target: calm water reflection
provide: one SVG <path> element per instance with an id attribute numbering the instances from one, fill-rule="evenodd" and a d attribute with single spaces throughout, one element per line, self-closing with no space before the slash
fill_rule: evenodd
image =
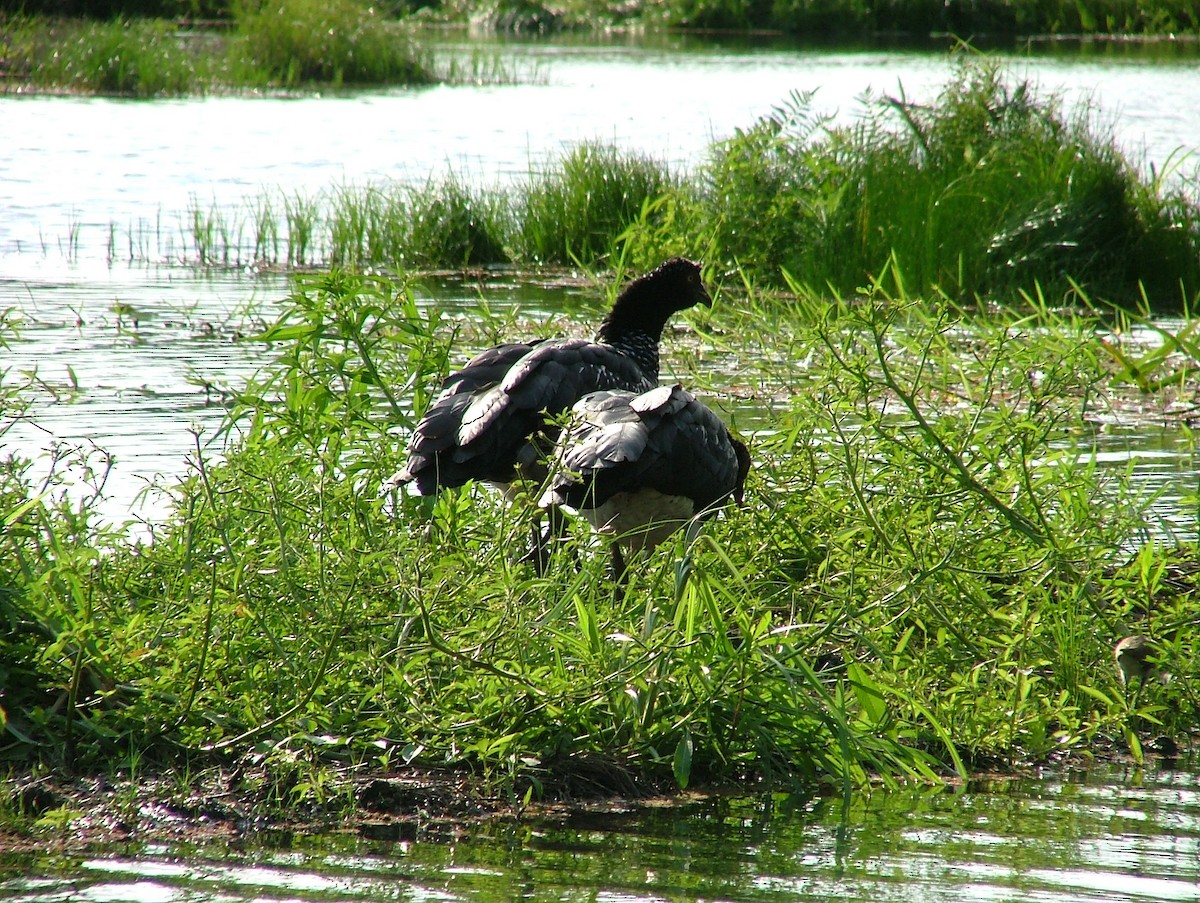
<path id="1" fill-rule="evenodd" d="M 25 903 L 73 899 L 153 903 L 177 900 L 598 900 L 613 901 L 706 900 L 979 901 L 1186 901 L 1200 899 L 1200 773 L 1189 769 L 1141 772 L 1116 769 L 978 782 L 965 791 L 906 790 L 858 796 L 845 809 L 840 799 L 714 799 L 677 805 L 486 824 L 449 837 L 426 833 L 410 825 L 377 825 L 356 834 L 264 835 L 231 845 L 131 844 L 72 855 L 0 855 L 0 896 Z"/>

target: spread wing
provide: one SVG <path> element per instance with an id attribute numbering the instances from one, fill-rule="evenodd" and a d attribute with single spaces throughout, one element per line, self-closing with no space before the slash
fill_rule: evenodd
<path id="1" fill-rule="evenodd" d="M 472 478 L 470 474 L 458 472 L 444 454 L 456 446 L 463 416 L 476 395 L 499 383 L 515 363 L 540 344 L 540 340 L 530 343 L 508 343 L 492 347 L 480 353 L 462 368 L 446 377 L 438 394 L 431 403 L 412 434 L 406 466 L 387 482 L 394 485 L 415 481 L 419 492 L 426 494 L 436 491 L 439 485 L 460 485 Z"/>
<path id="2" fill-rule="evenodd" d="M 471 479 L 508 482 L 515 478 L 515 466 L 535 434 L 546 429 L 545 418 L 568 410 L 581 396 L 600 389 L 623 388 L 642 391 L 653 386 L 633 359 L 606 344 L 579 339 L 567 339 L 489 349 L 444 383 L 442 391 L 418 425 L 410 445 L 410 459 L 405 469 L 394 479 L 399 482 L 415 480 L 420 493 L 432 492 L 440 487 L 461 485 Z"/>
<path id="3" fill-rule="evenodd" d="M 543 344 L 520 359 L 508 372 L 499 384 L 479 394 L 464 416 L 458 439 L 464 449 L 494 431 L 507 432 L 506 423 L 511 422 L 526 430 L 525 435 L 540 426 L 543 412 L 554 415 L 565 411 L 586 394 L 603 389 L 645 390 L 653 385 L 643 374 L 637 363 L 611 346 L 586 340 L 564 340 Z"/>

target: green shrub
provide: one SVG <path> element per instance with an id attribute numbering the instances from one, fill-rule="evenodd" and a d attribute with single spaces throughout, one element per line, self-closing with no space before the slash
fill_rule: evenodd
<path id="1" fill-rule="evenodd" d="M 397 25 L 389 22 L 372 6 L 360 0 L 239 0 L 235 7 L 237 31 L 230 49 L 233 70 L 248 84 L 258 80 L 271 85 L 294 87 L 314 82 L 342 85 L 429 82 L 428 67 L 420 61 L 411 42 Z"/>
<path id="2" fill-rule="evenodd" d="M 895 260 L 913 288 L 942 290 L 957 298 L 1010 297 L 1019 290 L 1054 297 L 1072 296 L 1079 286 L 1099 297 L 1136 307 L 1143 285 L 1156 305 L 1177 307 L 1200 291 L 1200 271 L 1183 247 L 1200 248 L 1192 202 L 1159 180 L 1147 185 L 1108 136 L 1096 136 L 1085 112 L 1066 118 L 1056 98 L 1038 99 L 1027 83 L 1009 86 L 995 65 L 966 65 L 933 106 L 918 106 L 900 98 L 885 98 L 856 125 L 836 128 L 811 114 L 811 97 L 800 94 L 749 129 L 716 146 L 706 167 L 706 227 L 723 257 L 768 280 L 779 267 L 810 284 L 850 293 Z"/>

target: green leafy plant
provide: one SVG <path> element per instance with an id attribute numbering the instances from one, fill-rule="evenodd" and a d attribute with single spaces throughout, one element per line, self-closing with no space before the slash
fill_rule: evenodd
<path id="1" fill-rule="evenodd" d="M 651 213 L 644 205 L 672 192 L 679 183 L 665 165 L 646 156 L 624 152 L 614 147 L 593 142 L 584 142 L 565 153 L 546 170 L 531 176 L 514 201 L 519 211 L 515 245 L 523 258 L 538 262 L 568 264 L 575 260 L 594 261 L 611 252 L 615 240 L 633 223 Z"/>
<path id="2" fill-rule="evenodd" d="M 1195 730 L 1194 550 L 1146 542 L 1131 558 L 1130 542 L 1147 535 L 1144 499 L 1093 454 L 1088 419 L 1120 386 L 1096 346 L 1097 314 L 1048 308 L 965 310 L 944 297 L 912 298 L 895 263 L 854 298 L 814 294 L 797 283 L 776 297 L 729 289 L 713 318 L 697 323 L 713 354 L 768 347 L 771 354 L 743 355 L 739 378 L 773 398 L 754 437 L 747 505 L 727 511 L 693 541 L 682 535 L 638 564 L 625 595 L 613 598 L 604 554 L 579 527 L 542 577 L 518 560 L 533 518 L 528 505 L 500 503 L 478 487 L 415 499 L 387 483 L 402 461 L 405 436 L 457 354 L 514 328 L 481 308 L 472 320 L 455 321 L 418 302 L 405 282 L 341 272 L 301 278 L 280 317 L 259 336 L 275 349 L 274 363 L 235 395 L 219 457 L 198 441 L 170 519 L 135 546 L 92 525 L 95 493 L 72 504 L 32 485 L 20 467 L 0 473 L 0 599 L 6 753 L 14 761 L 102 768 L 106 762 L 253 763 L 263 806 L 351 806 L 339 769 L 409 765 L 462 769 L 515 800 L 559 793 L 620 792 L 752 781 L 772 786 L 824 783 L 846 795 L 868 782 L 938 781 L 976 766 L 1019 763 L 1116 742 L 1129 747 Z M 1154 635 L 1169 682 L 1149 681 L 1135 693 L 1118 681 L 1111 644 L 1133 631 Z"/>
<path id="3" fill-rule="evenodd" d="M 238 32 L 230 47 L 233 68 L 245 82 L 261 76 L 267 84 L 294 87 L 316 82 L 342 85 L 394 83 L 419 83 L 431 80 L 426 62 L 421 61 L 414 46 L 394 23 L 389 23 L 376 8 L 358 0 L 335 0 L 326 3 L 315 0 L 289 0 L 274 3 L 257 0 L 238 0 L 233 7 Z"/>

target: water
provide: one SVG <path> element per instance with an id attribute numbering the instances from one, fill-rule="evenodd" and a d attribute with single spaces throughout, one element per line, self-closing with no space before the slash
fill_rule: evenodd
<path id="1" fill-rule="evenodd" d="M 0 255 L 71 250 L 69 235 L 78 235 L 77 256 L 104 259 L 111 223 L 123 230 L 139 224 L 164 239 L 164 256 L 179 251 L 180 218 L 192 200 L 235 208 L 265 189 L 316 193 L 333 185 L 391 178 L 420 181 L 447 170 L 488 183 L 522 178 L 569 143 L 592 139 L 613 142 L 686 167 L 702 161 L 710 144 L 750 125 L 796 91 L 816 91 L 815 108 L 845 122 L 859 113 L 864 92 L 900 94 L 916 102 L 932 100 L 956 66 L 948 55 L 910 51 L 839 52 L 782 50 L 722 50 L 703 45 L 689 49 L 531 44 L 499 47 L 516 69 L 539 73 L 537 83 L 470 88 L 438 87 L 287 99 L 217 97 L 147 102 L 98 98 L 0 97 Z M 1070 107 L 1092 98 L 1132 158 L 1161 168 L 1178 152 L 1200 149 L 1200 114 L 1192 100 L 1200 95 L 1200 69 L 1194 57 L 1177 60 L 1043 56 L 1011 59 L 1013 72 L 1029 78 L 1044 92 L 1061 92 Z"/>
<path id="2" fill-rule="evenodd" d="M 285 294 L 284 280 L 219 273 L 207 276 L 164 268 L 130 270 L 97 265 L 65 267 L 50 275 L 22 256 L 0 278 L 0 293 L 22 311 L 21 337 L 4 353 L 5 382 L 14 385 L 35 377 L 42 390 L 31 393 L 36 402 L 24 420 L 10 424 L 0 440 L 9 449 L 39 461 L 39 474 L 49 467 L 44 458 L 54 448 L 102 449 L 114 459 L 101 511 L 117 524 L 131 516 L 158 519 L 167 511 L 167 497 L 141 495 L 152 484 L 165 486 L 185 470 L 185 457 L 198 438 L 207 450 L 225 414 L 221 389 L 244 384 L 267 360 L 264 346 L 241 339 L 242 333 L 276 314 L 275 300 Z"/>
<path id="3" fill-rule="evenodd" d="M 840 798 L 705 798 L 658 805 L 610 804 L 599 809 L 452 826 L 384 821 L 334 833 L 307 835 L 268 831 L 251 840 L 104 844 L 76 853 L 0 853 L 0 896 L 18 903 L 47 903 L 64 899 L 140 903 L 165 901 L 514 900 L 664 901 L 668 900 L 813 901 L 1035 901 L 1049 903 L 1200 900 L 1200 774 L 1194 769 L 1104 769 L 974 781 L 966 789 L 914 789 L 856 795 L 846 808 Z"/>
<path id="4" fill-rule="evenodd" d="M 3 358 L 11 379 L 22 369 L 69 395 L 70 403 L 41 405 L 36 420 L 9 430 L 3 441 L 32 458 L 59 443 L 100 446 L 117 456 L 107 488 L 109 516 L 161 517 L 162 504 L 133 503 L 148 482 L 167 482 L 182 472 L 197 431 L 211 437 L 223 412 L 211 388 L 239 384 L 264 361 L 264 348 L 234 338 L 272 315 L 288 287 L 279 275 L 230 272 L 202 274 L 179 264 L 189 258 L 188 206 L 242 212 L 265 190 L 314 196 L 333 186 L 389 179 L 418 180 L 447 170 L 489 183 L 521 179 L 569 143 L 596 138 L 643 151 L 686 168 L 701 163 L 709 146 L 785 101 L 791 90 L 816 91 L 815 108 L 843 122 L 860 113 L 865 92 L 904 94 L 912 101 L 931 100 L 951 76 L 954 64 L 948 55 L 899 49 L 853 52 L 715 46 L 678 39 L 657 46 L 499 43 L 496 49 L 514 70 L 533 75 L 529 84 L 477 87 L 442 87 L 292 98 L 218 97 L 147 102 L 94 98 L 3 96 L 0 100 L 0 308 L 15 307 L 27 318 L 23 336 Z M 1103 52 L 1011 58 L 1012 69 L 1073 106 L 1090 101 L 1134 159 L 1160 172 L 1200 146 L 1200 69 L 1192 53 L 1161 59 L 1112 48 Z M 1152 476 L 1193 484 L 1190 458 L 1168 454 L 1151 464 Z M 130 268 L 109 261 L 128 259 L 130 236 L 140 236 L 162 267 Z M 145 313 L 134 327 L 114 310 L 122 304 Z M 1177 435 L 1157 442 L 1158 448 L 1180 446 Z M 438 297 L 442 303 L 475 302 L 468 297 Z"/>

